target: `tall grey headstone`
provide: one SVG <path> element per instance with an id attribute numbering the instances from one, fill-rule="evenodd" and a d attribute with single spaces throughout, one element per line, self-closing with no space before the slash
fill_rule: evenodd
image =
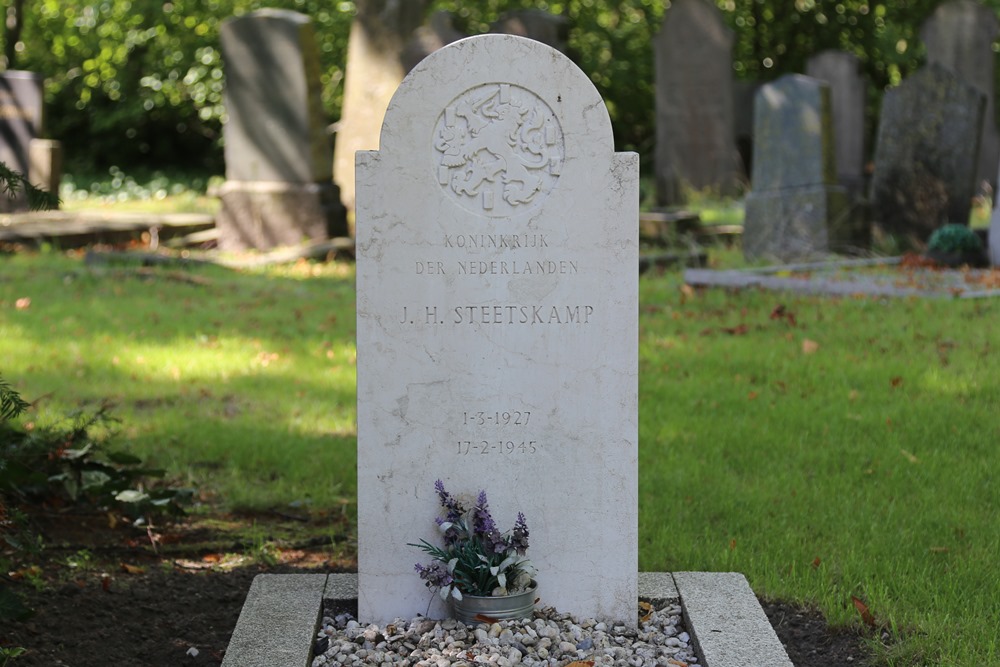
<path id="1" fill-rule="evenodd" d="M 865 106 L 866 86 L 859 69 L 860 62 L 856 55 L 838 50 L 826 50 L 810 58 L 807 63 L 806 75 L 830 84 L 831 103 L 834 133 L 834 148 L 837 180 L 847 191 L 852 200 L 863 195 L 864 185 Z"/>
<path id="2" fill-rule="evenodd" d="M 754 111 L 754 101 L 757 92 L 763 83 L 756 80 L 733 80 L 733 134 L 736 147 L 740 157 L 742 174 L 748 174 L 752 173 Z"/>
<path id="3" fill-rule="evenodd" d="M 990 226 L 988 231 L 987 244 L 988 257 L 992 266 L 1000 268 L 1000 197 L 995 197 Z M 1000 182 L 1000 174 L 998 174 L 998 182 Z"/>
<path id="4" fill-rule="evenodd" d="M 880 233 L 894 236 L 909 246 L 921 247 L 935 229 L 946 223 L 967 224 L 976 184 L 979 139 L 986 95 L 961 81 L 951 71 L 931 63 L 906 79 L 897 87 L 885 92 L 876 143 L 870 196 L 873 222 Z"/>
<path id="5" fill-rule="evenodd" d="M 684 203 L 686 190 L 710 190 L 723 195 L 736 193 L 740 174 L 740 160 L 733 134 L 732 46 L 734 33 L 725 25 L 719 10 L 706 0 L 675 0 L 665 14 L 661 29 L 654 39 L 656 119 L 656 143 L 655 160 L 657 199 L 661 206 Z"/>
<path id="6" fill-rule="evenodd" d="M 343 213 L 332 177 L 332 156 L 321 99 L 319 55 L 311 20 L 307 16 L 287 10 L 263 9 L 223 22 L 220 37 L 226 77 L 224 98 L 228 122 L 224 125 L 226 182 L 221 189 L 222 207 L 217 217 L 221 246 L 227 250 L 260 249 L 326 239 L 333 233 L 343 233 Z"/>
<path id="7" fill-rule="evenodd" d="M 9 167 L 29 178 L 31 169 L 30 150 L 31 142 L 41 135 L 43 122 L 43 76 L 32 72 L 11 70 L 0 73 L 0 159 Z M 27 199 L 23 195 L 12 198 L 3 193 L 0 196 L 0 211 L 12 211 L 28 209 Z"/>
<path id="8" fill-rule="evenodd" d="M 355 14 L 349 35 L 341 118 L 337 125 L 333 167 L 334 179 L 340 190 L 341 200 L 348 210 L 355 210 L 355 155 L 357 151 L 377 149 L 384 113 L 390 99 L 412 64 L 416 64 L 409 50 L 415 32 L 423 23 L 430 0 L 354 0 Z"/>
<path id="9" fill-rule="evenodd" d="M 568 43 L 570 23 L 568 18 L 538 9 L 523 9 L 504 13 L 490 27 L 490 32 L 515 35 L 530 38 L 548 45 L 565 54 L 568 49 Z"/>
<path id="10" fill-rule="evenodd" d="M 864 228 L 850 216 L 844 188 L 837 184 L 834 156 L 830 90 L 826 83 L 803 75 L 790 74 L 764 86 L 758 91 L 755 102 L 755 144 L 752 190 L 746 197 L 743 242 L 744 255 L 749 259 L 765 258 L 786 261 L 855 248 L 866 243 Z"/>
<path id="11" fill-rule="evenodd" d="M 487 491 L 498 524 L 507 529 L 522 511 L 531 529 L 530 557 L 537 567 L 541 604 L 635 626 L 637 586 L 637 314 L 638 156 L 615 152 L 608 111 L 593 84 L 566 56 L 541 43 L 516 36 L 490 34 L 460 40 L 426 57 L 402 82 L 386 112 L 378 150 L 357 153 L 357 257 L 359 614 L 372 623 L 419 613 L 444 614 L 440 599 L 427 590 L 412 569 L 424 556 L 405 543 L 435 538 L 439 504 L 432 485 L 440 478 L 451 493 Z"/>
<path id="12" fill-rule="evenodd" d="M 922 26 L 920 36 L 926 47 L 927 62 L 939 64 L 951 70 L 962 80 L 986 95 L 986 106 L 982 123 L 976 188 L 983 182 L 996 186 L 996 167 L 1000 158 L 1000 145 L 995 118 L 995 54 L 993 44 L 1000 28 L 995 9 L 988 8 L 973 0 L 953 0 L 940 4 Z"/>

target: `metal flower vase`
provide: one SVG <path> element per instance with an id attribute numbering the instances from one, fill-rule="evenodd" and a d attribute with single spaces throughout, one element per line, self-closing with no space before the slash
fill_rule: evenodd
<path id="1" fill-rule="evenodd" d="M 537 584 L 533 579 L 531 585 L 523 592 L 506 596 L 483 596 L 463 595 L 462 601 L 452 598 L 450 602 L 454 618 L 466 624 L 472 625 L 482 622 L 486 619 L 497 620 L 530 618 L 533 613 L 536 598 Z"/>

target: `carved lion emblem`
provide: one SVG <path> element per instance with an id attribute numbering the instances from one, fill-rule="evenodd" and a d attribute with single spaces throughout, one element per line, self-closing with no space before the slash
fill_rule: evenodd
<path id="1" fill-rule="evenodd" d="M 555 115 L 545 102 L 532 92 L 511 84 L 487 84 L 467 91 L 454 100 L 442 113 L 435 130 L 434 147 L 439 153 L 438 180 L 468 211 L 493 216 L 506 216 L 531 209 L 549 193 L 558 179 L 564 155 L 562 132 Z"/>

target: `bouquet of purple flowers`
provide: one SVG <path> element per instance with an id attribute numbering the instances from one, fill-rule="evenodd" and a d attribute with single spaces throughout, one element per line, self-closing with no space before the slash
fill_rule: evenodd
<path id="1" fill-rule="evenodd" d="M 434 485 L 446 516 L 437 518 L 436 522 L 443 536 L 444 547 L 435 546 L 422 539 L 419 544 L 407 544 L 423 550 L 435 561 L 427 566 L 417 563 L 415 569 L 429 588 L 437 589 L 443 600 L 450 596 L 461 601 L 463 595 L 484 596 L 503 596 L 522 592 L 531 587 L 535 570 L 525 556 L 528 545 L 528 529 L 524 515 L 519 512 L 513 529 L 503 533 L 498 530 L 490 513 L 485 491 L 480 491 L 474 506 L 467 507 L 446 491 L 439 479 Z"/>

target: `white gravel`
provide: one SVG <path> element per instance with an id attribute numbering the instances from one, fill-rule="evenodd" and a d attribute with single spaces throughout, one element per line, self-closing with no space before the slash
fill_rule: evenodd
<path id="1" fill-rule="evenodd" d="M 548 607 L 536 611 L 532 619 L 502 621 L 468 626 L 452 619 L 437 621 L 420 616 L 409 620 L 399 619 L 385 626 L 363 625 L 347 614 L 324 619 L 317 640 L 318 647 L 327 649 L 313 660 L 312 667 L 334 667 L 371 665 L 381 667 L 473 667 L 478 664 L 511 667 L 517 665 L 562 667 L 573 661 L 592 661 L 594 666 L 625 667 L 697 667 L 698 661 L 681 618 L 681 607 L 677 605 L 654 610 L 640 607 L 639 616 L 642 620 L 637 629 L 631 630 L 590 619 L 578 619 Z"/>

